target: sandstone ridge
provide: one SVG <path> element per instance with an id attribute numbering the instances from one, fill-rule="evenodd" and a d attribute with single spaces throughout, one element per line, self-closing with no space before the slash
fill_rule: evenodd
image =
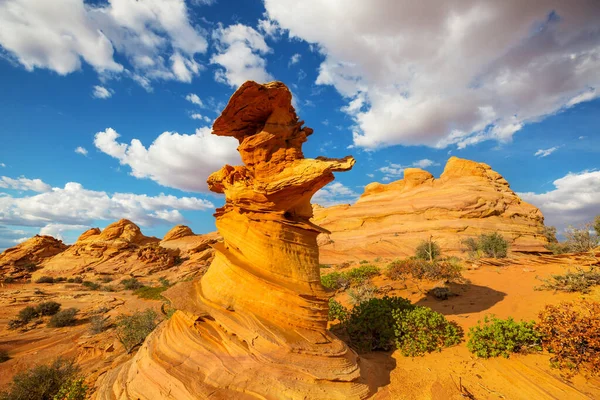
<path id="1" fill-rule="evenodd" d="M 450 157 L 440 178 L 436 179 L 430 172 L 417 168 L 406 168 L 403 179 L 386 184 L 374 182 L 366 186 L 364 192 L 354 205 L 336 206 L 328 208 L 316 207 L 313 222 L 332 232 L 319 237 L 322 263 L 334 263 L 347 260 L 350 249 L 352 257 L 370 259 L 377 257 L 401 257 L 413 255 L 419 242 L 432 236 L 441 246 L 444 253 L 460 255 L 463 247 L 461 240 L 484 233 L 498 232 L 511 241 L 511 251 L 530 253 L 544 253 L 547 242 L 543 234 L 543 216 L 539 209 L 523 201 L 511 190 L 507 181 L 487 164 L 454 157 Z"/>
<path id="2" fill-rule="evenodd" d="M 66 250 L 69 247 L 61 241 L 50 236 L 44 235 L 35 235 L 35 236 L 21 243 L 14 247 L 7 249 L 0 254 L 0 271 L 4 277 L 11 277 L 15 278 L 26 277 L 33 271 L 34 265 L 37 265 L 50 258 Z"/>

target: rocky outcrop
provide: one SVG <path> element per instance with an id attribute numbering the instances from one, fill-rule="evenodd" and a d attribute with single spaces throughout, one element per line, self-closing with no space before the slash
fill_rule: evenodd
<path id="1" fill-rule="evenodd" d="M 26 277 L 30 275 L 40 263 L 64 251 L 69 247 L 61 241 L 50 236 L 42 235 L 37 235 L 11 248 L 7 249 L 0 254 L 0 271 L 4 277 Z"/>
<path id="2" fill-rule="evenodd" d="M 440 245 L 445 254 L 461 255 L 462 240 L 484 233 L 498 232 L 511 242 L 511 250 L 517 252 L 547 252 L 544 246 L 547 242 L 543 234 L 543 216 L 539 209 L 523 201 L 511 190 L 507 181 L 487 164 L 451 157 L 439 179 L 435 179 L 429 172 L 416 168 L 406 168 L 403 179 L 388 184 L 372 183 L 366 186 L 363 194 L 354 205 L 344 205 L 327 208 L 315 207 L 314 222 L 332 232 L 319 237 L 322 263 L 335 263 L 353 259 L 370 259 L 378 257 L 401 257 L 413 255 L 419 242 L 432 236 Z"/>
<path id="3" fill-rule="evenodd" d="M 369 389 L 362 379 L 358 356 L 327 330 L 328 296 L 320 282 L 317 235 L 325 231 L 309 221 L 312 216 L 311 196 L 334 178 L 333 171 L 348 171 L 354 163 L 352 156 L 341 159 L 305 159 L 300 146 L 313 131 L 299 122 L 291 103 L 291 93 L 281 82 L 274 82 L 264 85 L 246 81 L 232 97 L 223 113 L 215 122 L 213 134 L 237 137 L 244 166 L 226 166 L 209 176 L 208 183 L 212 191 L 225 194 L 226 204 L 216 212 L 216 224 L 224 242 L 214 244 L 216 256 L 202 279 L 180 284 L 163 293 L 179 311 L 149 336 L 135 357 L 121 368 L 108 375 L 98 392 L 98 398 L 175 399 L 181 400 L 202 398 L 237 399 L 358 399 L 367 397 Z"/>
<path id="4" fill-rule="evenodd" d="M 162 241 L 165 242 L 182 238 L 188 236 L 193 236 L 194 234 L 192 230 L 187 226 L 183 225 L 177 225 L 168 232 L 164 236 Z"/>

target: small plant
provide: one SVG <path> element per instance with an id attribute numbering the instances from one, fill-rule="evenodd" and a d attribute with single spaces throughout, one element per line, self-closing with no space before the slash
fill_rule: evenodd
<path id="1" fill-rule="evenodd" d="M 132 292 L 140 298 L 152 300 L 164 300 L 161 293 L 168 289 L 168 287 L 164 286 L 150 287 L 144 286 Z"/>
<path id="2" fill-rule="evenodd" d="M 87 281 L 83 281 L 82 284 L 85 287 L 91 290 L 95 290 L 94 291 L 101 289 L 101 285 L 95 282 Z"/>
<path id="3" fill-rule="evenodd" d="M 140 288 L 144 286 L 144 285 L 135 278 L 128 278 L 130 279 L 125 279 L 121 281 L 121 283 L 127 291 L 128 290 L 135 290 Z"/>
<path id="4" fill-rule="evenodd" d="M 423 241 L 417 246 L 416 251 L 416 256 L 418 259 L 427 260 L 430 262 L 432 262 L 441 255 L 441 250 L 438 244 L 430 237 L 428 240 Z"/>
<path id="5" fill-rule="evenodd" d="M 415 308 L 407 299 L 399 297 L 390 297 L 386 296 L 382 298 L 373 298 L 354 307 L 342 325 L 342 329 L 347 333 L 349 340 L 351 346 L 361 352 L 365 352 L 375 350 L 388 350 L 394 347 L 395 335 L 395 323 L 392 312 Z"/>
<path id="6" fill-rule="evenodd" d="M 69 380 L 62 385 L 56 395 L 54 395 L 53 400 L 85 400 L 87 395 L 88 387 L 84 382 L 84 378 L 80 377 L 78 378 Z"/>
<path id="7" fill-rule="evenodd" d="M 340 321 L 344 321 L 347 315 L 348 311 L 344 306 L 333 298 L 329 298 L 329 307 L 328 320 L 331 321 L 339 320 Z"/>
<path id="8" fill-rule="evenodd" d="M 496 258 L 506 258 L 509 245 L 507 240 L 503 236 L 496 232 L 489 234 L 484 234 L 480 235 L 479 240 L 479 244 L 481 249 L 486 256 Z"/>
<path id="9" fill-rule="evenodd" d="M 536 290 L 551 290 L 567 292 L 575 292 L 588 293 L 591 287 L 600 285 L 600 272 L 596 270 L 597 269 L 592 267 L 587 270 L 579 268 L 574 272 L 568 271 L 564 274 L 551 275 L 549 279 L 542 280 L 543 284 Z"/>
<path id="10" fill-rule="evenodd" d="M 332 268 L 331 267 L 331 265 L 325 264 L 319 264 L 319 268 L 322 269 Z"/>
<path id="11" fill-rule="evenodd" d="M 31 306 L 27 306 L 19 311 L 17 318 L 22 321 L 26 323 L 29 322 L 35 318 L 39 317 L 39 313 L 35 307 Z"/>
<path id="12" fill-rule="evenodd" d="M 90 318 L 90 332 L 93 334 L 98 334 L 107 330 L 110 326 L 111 325 L 109 321 L 111 317 L 105 317 L 101 315 L 95 315 Z"/>
<path id="13" fill-rule="evenodd" d="M 159 280 L 160 284 L 165 287 L 169 287 L 171 286 L 169 280 L 164 277 L 160 277 Z"/>
<path id="14" fill-rule="evenodd" d="M 55 277 L 54 279 L 54 283 L 65 282 L 67 281 L 67 278 L 63 277 Z"/>
<path id="15" fill-rule="evenodd" d="M 53 277 L 47 276 L 43 276 L 39 278 L 34 282 L 37 283 L 48 283 L 53 284 L 55 281 Z"/>
<path id="16" fill-rule="evenodd" d="M 468 349 L 477 356 L 483 358 L 502 356 L 508 358 L 510 353 L 525 352 L 532 350 L 541 351 L 541 344 L 542 334 L 537 330 L 534 322 L 516 322 L 511 318 L 504 320 L 493 317 L 485 316 L 483 322 L 478 320 L 478 325 L 471 328 L 469 332 L 469 340 L 467 344 Z"/>
<path id="17" fill-rule="evenodd" d="M 0 349 L 0 363 L 2 363 L 7 361 L 11 358 L 10 357 L 7 351 L 3 349 Z"/>
<path id="18" fill-rule="evenodd" d="M 148 335 L 154 330 L 157 325 L 157 313 L 151 309 L 148 309 L 144 311 L 138 311 L 131 315 L 119 315 L 116 319 L 116 331 L 117 337 L 124 347 L 128 355 L 137 346 L 141 344 Z"/>
<path id="19" fill-rule="evenodd" d="M 395 328 L 396 346 L 404 356 L 420 356 L 435 351 L 441 351 L 442 348 L 456 345 L 462 341 L 463 333 L 462 329 L 456 323 L 450 322 L 441 314 L 426 307 L 417 306 L 411 309 L 394 310 L 392 313 L 395 321 Z"/>
<path id="20" fill-rule="evenodd" d="M 37 265 L 34 263 L 30 263 L 27 263 L 20 267 L 18 267 L 20 270 L 25 271 L 31 273 L 36 271 L 37 269 Z"/>
<path id="21" fill-rule="evenodd" d="M 86 396 L 80 397 L 56 397 L 64 386 L 80 378 L 78 366 L 71 360 L 66 360 L 59 357 L 49 365 L 40 365 L 16 374 L 6 390 L 0 394 L 0 400 L 21 400 L 25 399 L 46 400 L 56 399 L 83 400 Z"/>
<path id="22" fill-rule="evenodd" d="M 6 284 L 14 283 L 15 282 L 15 278 L 11 277 L 4 277 L 2 282 Z"/>
<path id="23" fill-rule="evenodd" d="M 600 236 L 595 230 L 595 224 L 597 220 L 594 224 L 590 223 L 584 225 L 580 228 L 578 228 L 571 226 L 565 232 L 567 246 L 571 252 L 586 252 L 590 251 L 600 244 Z"/>
<path id="24" fill-rule="evenodd" d="M 361 264 L 367 264 L 370 262 L 367 260 L 362 260 L 358 263 Z"/>
<path id="25" fill-rule="evenodd" d="M 348 287 L 350 283 L 350 279 L 348 278 L 346 274 L 338 272 L 333 272 L 328 274 L 321 276 L 321 281 L 322 285 L 326 288 L 335 290 L 344 288 Z"/>
<path id="26" fill-rule="evenodd" d="M 101 291 L 108 292 L 115 292 L 118 290 L 112 285 L 102 285 L 100 289 Z"/>
<path id="27" fill-rule="evenodd" d="M 589 371 L 591 375 L 598 375 L 600 371 L 600 303 L 585 300 L 577 304 L 564 302 L 558 305 L 547 305 L 540 313 L 537 328 L 543 337 L 543 347 L 553 355 L 551 359 L 552 365 L 566 371 L 566 376 L 571 376 L 583 370 Z"/>
<path id="28" fill-rule="evenodd" d="M 411 276 L 416 279 L 441 280 L 449 282 L 462 282 L 464 279 L 461 273 L 462 267 L 459 260 L 454 258 L 429 262 L 425 260 L 413 258 L 414 259 L 396 260 L 387 265 L 386 274 L 390 279 L 397 280 L 404 280 L 407 276 Z"/>
<path id="29" fill-rule="evenodd" d="M 75 317 L 78 312 L 77 308 L 70 308 L 59 312 L 52 316 L 48 324 L 49 327 L 55 328 L 69 326 L 73 325 L 76 321 Z"/>
<path id="30" fill-rule="evenodd" d="M 99 280 L 101 282 L 107 284 L 105 283 L 109 283 L 113 281 L 113 278 L 110 276 L 103 276 L 97 280 Z"/>
<path id="31" fill-rule="evenodd" d="M 378 287 L 366 282 L 364 282 L 359 285 L 353 288 L 348 290 L 348 295 L 350 298 L 350 304 L 354 305 L 358 304 L 373 298 L 378 291 Z"/>
<path id="32" fill-rule="evenodd" d="M 352 283 L 356 284 L 360 284 L 364 282 L 368 279 L 381 273 L 380 272 L 379 268 L 373 265 L 369 264 L 364 264 L 360 266 L 352 269 L 346 272 L 346 276 L 349 278 Z"/>
<path id="33" fill-rule="evenodd" d="M 37 313 L 42 316 L 50 316 L 54 315 L 59 312 L 60 308 L 61 308 L 61 304 L 56 302 L 50 301 L 46 302 L 43 302 L 37 305 L 35 309 Z"/>

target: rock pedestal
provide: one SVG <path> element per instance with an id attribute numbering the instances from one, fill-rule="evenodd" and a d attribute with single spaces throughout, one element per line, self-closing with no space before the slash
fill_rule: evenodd
<path id="1" fill-rule="evenodd" d="M 165 293 L 178 312 L 151 334 L 134 358 L 118 370 L 111 372 L 98 392 L 100 398 L 179 399 L 358 399 L 366 398 L 370 391 L 361 376 L 358 356 L 327 330 L 328 297 L 320 282 L 317 237 L 323 230 L 309 221 L 312 216 L 311 198 L 315 192 L 334 179 L 333 172 L 350 170 L 355 161 L 351 156 L 341 159 L 304 159 L 301 147 L 313 131 L 299 122 L 291 103 L 291 94 L 284 84 L 276 82 L 263 85 L 247 81 L 235 93 L 213 127 L 213 134 L 238 138 L 243 166 L 226 166 L 209 176 L 208 185 L 212 191 L 226 194 L 226 205 L 215 212 L 217 228 L 224 240 L 214 245 L 215 257 L 206 274 L 199 280 L 179 284 Z"/>

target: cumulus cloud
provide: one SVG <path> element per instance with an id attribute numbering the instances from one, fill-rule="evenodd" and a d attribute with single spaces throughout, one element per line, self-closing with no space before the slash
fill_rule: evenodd
<path id="1" fill-rule="evenodd" d="M 295 53 L 290 59 L 288 63 L 288 67 L 292 66 L 292 65 L 296 64 L 300 61 L 301 57 L 302 56 L 298 53 Z"/>
<path id="2" fill-rule="evenodd" d="M 264 0 L 268 16 L 293 36 L 315 45 L 325 57 L 319 68 L 317 84 L 332 85 L 345 97 L 347 105 L 344 109 L 354 120 L 353 144 L 365 148 L 375 148 L 397 144 L 424 145 L 441 148 L 451 145 L 461 148 L 487 140 L 506 142 L 527 123 L 535 121 L 578 103 L 596 98 L 600 84 L 600 2 L 590 0 L 521 2 L 517 0 L 493 1 L 396 1 L 376 0 L 368 2 L 353 0 L 342 2 Z"/>
<path id="3" fill-rule="evenodd" d="M 546 157 L 558 150 L 559 146 L 556 146 L 551 148 L 545 149 L 541 149 L 537 150 L 534 154 L 534 156 L 541 158 Z"/>
<path id="4" fill-rule="evenodd" d="M 84 147 L 79 146 L 75 149 L 75 153 L 80 154 L 84 156 L 87 156 L 88 152 Z"/>
<path id="5" fill-rule="evenodd" d="M 528 192 L 518 194 L 522 199 L 540 208 L 545 217 L 545 224 L 555 226 L 560 232 L 570 225 L 578 226 L 592 221 L 594 217 L 600 213 L 600 171 L 593 171 L 587 170 L 579 173 L 570 173 L 565 176 L 554 181 L 553 184 L 555 188 L 553 190 L 539 194 Z"/>
<path id="6" fill-rule="evenodd" d="M 101 74 L 111 74 L 125 72 L 141 84 L 148 86 L 151 79 L 169 79 L 188 82 L 202 69 L 194 59 L 194 54 L 206 52 L 208 42 L 199 31 L 190 24 L 185 0 L 113 0 L 97 5 L 87 4 L 82 0 L 58 0 L 48 1 L 26 0 L 5 0 L 0 3 L 0 44 L 10 56 L 30 71 L 36 68 L 46 68 L 63 75 L 79 70 L 83 60 Z M 133 72 L 115 60 L 116 53 L 127 60 Z"/>
<path id="7" fill-rule="evenodd" d="M 54 188 L 44 193 L 24 197 L 0 196 L 0 222 L 7 225 L 44 227 L 50 224 L 55 227 L 74 226 L 89 226 L 96 220 L 107 220 L 112 221 L 124 218 L 129 219 L 141 225 L 148 226 L 164 223 L 182 223 L 184 219 L 179 210 L 207 210 L 215 207 L 210 201 L 194 197 L 176 197 L 172 195 L 161 194 L 157 196 L 151 196 L 126 193 L 118 193 L 110 194 L 106 192 L 86 189 L 80 184 L 75 182 L 69 182 L 62 188 Z"/>
<path id="8" fill-rule="evenodd" d="M 40 229 L 39 234 L 42 235 L 48 235 L 60 240 L 65 240 L 64 233 L 76 231 L 80 233 L 92 227 L 89 225 L 74 225 L 54 223 L 50 223 Z"/>
<path id="9" fill-rule="evenodd" d="M 252 80 L 261 83 L 267 82 L 273 79 L 271 75 L 266 71 L 266 63 L 265 59 L 261 57 L 271 51 L 261 34 L 251 27 L 241 24 L 237 24 L 224 28 L 221 26 L 213 32 L 213 38 L 215 41 L 218 53 L 211 57 L 210 62 L 222 66 L 215 73 L 215 79 L 219 82 L 226 84 L 232 87 L 238 87 L 248 80 Z"/>
<path id="10" fill-rule="evenodd" d="M 200 107 L 203 107 L 204 105 L 202 101 L 199 97 L 199 96 L 193 93 L 190 93 L 184 98 L 188 101 Z"/>
<path id="11" fill-rule="evenodd" d="M 0 188 L 19 190 L 27 191 L 42 192 L 47 192 L 51 190 L 51 186 L 45 183 L 40 179 L 29 179 L 24 177 L 20 177 L 15 179 L 1 175 L 0 180 Z"/>
<path id="12" fill-rule="evenodd" d="M 2 168 L 6 167 L 6 164 L 2 163 L 0 163 L 0 167 L 4 167 Z"/>
<path id="13" fill-rule="evenodd" d="M 407 165 L 398 164 L 392 163 L 379 169 L 379 171 L 384 173 L 383 181 L 388 181 L 394 178 L 400 177 L 404 172 L 405 168 L 420 168 L 424 169 L 432 166 L 436 166 L 440 165 L 440 164 L 429 159 L 421 159 Z"/>
<path id="14" fill-rule="evenodd" d="M 94 98 L 102 99 L 106 99 L 111 97 L 113 93 L 113 91 L 102 86 L 97 85 L 93 87 L 93 94 L 92 94 Z"/>
<path id="15" fill-rule="evenodd" d="M 339 182 L 334 182 L 316 192 L 312 199 L 312 203 L 327 207 L 339 204 L 351 204 L 355 202 L 360 195 L 351 189 Z"/>
<path id="16" fill-rule="evenodd" d="M 194 113 L 190 115 L 191 118 L 196 120 L 200 120 L 208 123 L 212 122 L 211 118 L 208 117 L 198 113 Z"/>
<path id="17" fill-rule="evenodd" d="M 23 241 L 27 239 L 25 231 L 16 229 L 12 229 L 2 225 L 0 225 L 0 252 L 9 247 L 12 247 Z"/>
<path id="18" fill-rule="evenodd" d="M 119 160 L 120 164 L 130 166 L 132 176 L 139 178 L 149 178 L 164 186 L 194 192 L 208 192 L 206 181 L 211 173 L 218 170 L 225 164 L 240 164 L 240 159 L 236 149 L 238 143 L 235 139 L 228 137 L 219 137 L 211 134 L 210 128 L 204 127 L 196 130 L 195 134 L 181 134 L 174 132 L 164 132 L 159 136 L 146 148 L 139 139 L 134 139 L 128 144 L 116 141 L 120 136 L 114 129 L 110 128 L 96 134 L 94 140 L 95 146 L 101 151 Z"/>

